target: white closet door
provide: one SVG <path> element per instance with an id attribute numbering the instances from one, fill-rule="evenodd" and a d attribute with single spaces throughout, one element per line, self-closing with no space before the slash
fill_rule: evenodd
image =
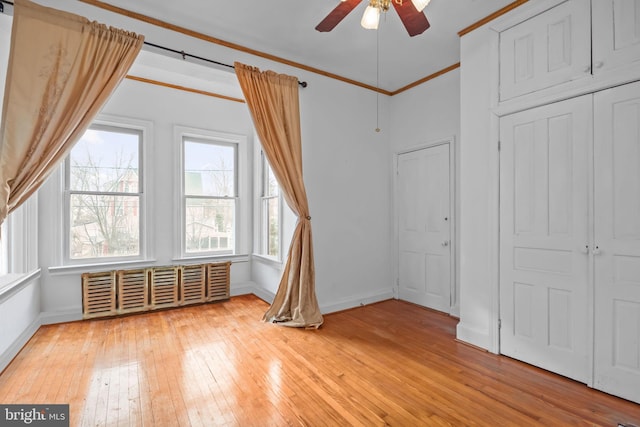
<path id="1" fill-rule="evenodd" d="M 634 83 L 595 94 L 594 174 L 595 182 L 595 227 L 594 242 L 597 247 L 594 252 L 595 284 L 595 332 L 594 387 L 602 390 L 640 403 L 640 83 Z"/>
<path id="2" fill-rule="evenodd" d="M 398 176 L 397 185 L 399 245 L 399 273 L 398 284 L 399 298 L 424 306 L 449 313 L 451 303 L 451 266 L 450 223 L 449 144 L 443 144 L 403 154 L 398 156 Z"/>
<path id="3" fill-rule="evenodd" d="M 585 252 L 588 240 L 588 155 L 591 145 L 591 123 L 592 111 L 591 96 L 585 96 L 502 117 L 500 123 L 501 146 L 500 179 L 500 313 L 501 318 L 500 349 L 501 353 L 583 382 L 589 381 L 588 336 L 591 332 L 588 309 L 588 256 Z"/>

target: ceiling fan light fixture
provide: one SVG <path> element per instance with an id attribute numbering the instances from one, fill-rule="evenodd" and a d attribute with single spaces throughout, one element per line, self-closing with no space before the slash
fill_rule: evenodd
<path id="1" fill-rule="evenodd" d="M 361 26 L 366 29 L 378 29 L 379 20 L 380 18 L 380 8 L 370 5 L 368 5 L 363 15 L 361 22 Z"/>
<path id="2" fill-rule="evenodd" d="M 411 0 L 415 8 L 416 8 L 418 12 L 422 12 L 425 8 L 430 2 L 432 0 Z"/>

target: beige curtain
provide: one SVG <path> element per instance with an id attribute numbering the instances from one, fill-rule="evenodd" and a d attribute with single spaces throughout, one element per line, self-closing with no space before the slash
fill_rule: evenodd
<path id="1" fill-rule="evenodd" d="M 271 71 L 261 72 L 256 68 L 235 62 L 235 70 L 251 114 L 258 136 L 288 205 L 299 216 L 278 290 L 273 303 L 264 316 L 264 321 L 275 321 L 286 326 L 317 328 L 323 323 L 315 292 L 315 277 L 311 223 L 306 192 L 303 180 L 298 84 L 297 78 L 275 73 Z"/>
<path id="2" fill-rule="evenodd" d="M 96 23 L 79 16 L 35 4 L 26 0 L 16 0 L 15 4 L 11 40 L 11 47 L 5 88 L 0 138 L 0 224 L 7 215 L 33 194 L 81 136 L 114 90 L 127 73 L 143 44 L 143 37 Z"/>

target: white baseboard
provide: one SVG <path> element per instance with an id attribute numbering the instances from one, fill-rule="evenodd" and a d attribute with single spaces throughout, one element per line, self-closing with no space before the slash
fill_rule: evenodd
<path id="1" fill-rule="evenodd" d="M 0 356 L 0 372 L 2 372 L 9 364 L 36 332 L 41 325 L 39 316 L 34 320 L 18 337 Z"/>
<path id="2" fill-rule="evenodd" d="M 369 304 L 395 298 L 394 297 L 393 290 L 391 289 L 371 293 L 363 294 L 356 296 L 347 298 L 334 302 L 320 305 L 320 309 L 323 314 L 331 313 Z"/>
<path id="3" fill-rule="evenodd" d="M 258 286 L 255 282 L 243 282 L 245 283 L 234 284 L 231 286 L 230 293 L 231 297 L 235 296 L 252 294 L 256 296 L 266 302 L 270 304 L 272 303 L 275 297 L 275 294 Z"/>
<path id="4" fill-rule="evenodd" d="M 462 321 L 458 323 L 456 331 L 456 338 L 461 341 L 463 341 L 477 347 L 491 351 L 491 339 L 488 332 L 468 327 Z"/>
<path id="5" fill-rule="evenodd" d="M 450 316 L 455 317 L 459 319 L 460 317 L 460 308 L 459 304 L 455 304 L 457 305 L 452 306 L 449 313 Z"/>
<path id="6" fill-rule="evenodd" d="M 78 321 L 83 319 L 82 311 L 79 307 L 78 309 L 71 309 L 63 311 L 47 312 L 41 312 L 39 318 L 41 325 L 48 325 L 52 324 L 69 322 L 74 321 Z"/>
<path id="7" fill-rule="evenodd" d="M 256 286 L 253 290 L 253 294 L 264 301 L 270 304 L 273 303 L 273 302 L 275 298 L 275 294 L 269 291 L 262 288 Z"/>
<path id="8" fill-rule="evenodd" d="M 230 286 L 230 297 L 242 295 L 253 294 L 257 285 L 251 281 L 247 281 L 249 282 L 233 283 Z"/>

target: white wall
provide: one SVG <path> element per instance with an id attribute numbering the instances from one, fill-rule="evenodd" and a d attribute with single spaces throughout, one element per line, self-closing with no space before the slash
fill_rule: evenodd
<path id="1" fill-rule="evenodd" d="M 456 178 L 451 187 L 454 192 L 456 211 L 453 219 L 459 218 L 459 192 L 457 188 L 460 172 L 459 162 L 460 106 L 460 71 L 456 69 L 407 91 L 394 96 L 390 100 L 390 142 L 391 152 L 395 154 L 418 147 L 449 139 L 453 140 L 455 156 L 455 174 Z M 454 255 L 452 259 L 456 268 L 456 274 L 452 279 L 454 284 L 451 315 L 458 315 L 459 309 L 459 258 L 459 233 L 455 232 L 455 240 L 453 245 Z M 454 224 L 454 231 L 458 229 L 457 220 Z M 397 235 L 392 243 L 397 246 Z M 390 229 L 395 230 L 394 223 Z M 393 262 L 398 263 L 395 258 Z"/>
<path id="2" fill-rule="evenodd" d="M 497 119 L 491 111 L 498 71 L 492 68 L 497 49 L 492 41 L 498 36 L 485 26 L 465 35 L 461 39 L 460 101 L 461 111 L 460 172 L 460 322 L 457 328 L 457 338 L 494 352 L 498 351 L 497 317 L 498 243 L 498 161 L 497 138 L 491 138 L 493 126 L 497 126 Z"/>
<path id="3" fill-rule="evenodd" d="M 391 298 L 393 286 L 391 274 L 390 185 L 390 168 L 388 144 L 388 101 L 385 96 L 380 99 L 381 132 L 376 133 L 376 93 L 320 76 L 292 69 L 287 71 L 308 82 L 310 86 L 300 91 L 304 175 L 312 222 L 316 275 L 316 290 L 321 310 L 326 313 Z M 281 267 L 262 260 L 254 260 L 252 280 L 268 294 L 274 294 L 280 277 Z M 287 254 L 288 240 L 284 238 L 283 259 Z M 288 236 L 293 225 L 290 221 Z"/>
<path id="4" fill-rule="evenodd" d="M 376 133 L 376 93 L 333 80 L 309 75 L 310 86 L 303 91 L 301 97 L 304 170 L 313 228 L 316 272 L 316 288 L 321 309 L 326 313 L 392 297 L 393 282 L 391 275 L 390 185 L 388 102 L 384 96 L 380 98 L 380 132 Z"/>
<path id="5" fill-rule="evenodd" d="M 0 288 L 0 373 L 7 366 L 36 331 L 40 325 L 40 288 L 37 275 L 33 278 L 7 292 L 3 292 Z"/>

